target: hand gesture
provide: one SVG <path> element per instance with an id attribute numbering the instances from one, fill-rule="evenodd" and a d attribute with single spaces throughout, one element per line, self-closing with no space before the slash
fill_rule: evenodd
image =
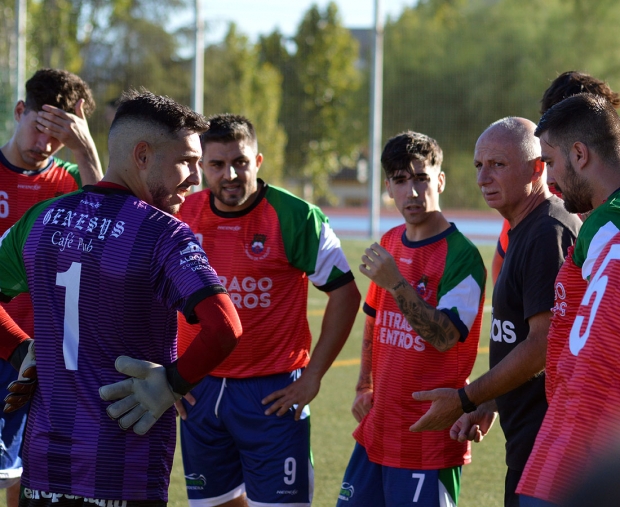
<path id="1" fill-rule="evenodd" d="M 182 400 L 177 400 L 174 404 L 177 414 L 184 422 L 187 418 L 187 411 Z M 191 393 L 186 393 L 183 397 L 187 402 L 190 406 L 194 406 L 196 404 L 196 400 Z"/>
<path id="2" fill-rule="evenodd" d="M 418 401 L 432 401 L 431 408 L 416 422 L 410 427 L 410 431 L 417 431 L 442 430 L 453 424 L 463 413 L 461 401 L 456 389 L 444 388 L 439 388 L 429 391 L 421 391 L 412 394 L 413 398 Z"/>
<path id="3" fill-rule="evenodd" d="M 37 385 L 37 377 L 35 351 L 34 340 L 29 340 L 28 348 L 20 367 L 18 378 L 9 384 L 8 388 L 9 394 L 4 398 L 5 404 L 3 411 L 7 413 L 17 410 L 26 404 L 31 398 Z"/>
<path id="4" fill-rule="evenodd" d="M 294 382 L 285 388 L 274 392 L 262 400 L 262 404 L 266 405 L 272 402 L 274 403 L 265 411 L 265 415 L 270 415 L 274 413 L 278 416 L 284 415 L 289 409 L 295 405 L 295 420 L 300 420 L 304 407 L 312 401 L 318 393 L 320 388 L 320 379 L 306 371 Z"/>
<path id="5" fill-rule="evenodd" d="M 365 254 L 362 257 L 362 263 L 359 267 L 360 272 L 371 279 L 377 285 L 387 290 L 393 289 L 396 284 L 403 279 L 403 278 L 397 267 L 393 256 L 384 248 L 377 243 L 373 243 L 370 247 L 365 250 Z"/>
<path id="6" fill-rule="evenodd" d="M 357 391 L 355 399 L 353 405 L 351 409 L 354 417 L 358 423 L 369 413 L 373 405 L 373 390 L 369 388 L 362 389 L 364 390 Z"/>
<path id="7" fill-rule="evenodd" d="M 124 356 L 119 356 L 114 364 L 118 371 L 131 377 L 116 383 L 100 387 L 99 392 L 102 400 L 120 400 L 107 407 L 106 411 L 111 418 L 118 419 L 119 426 L 124 430 L 132 426 L 136 434 L 143 435 L 150 429 L 166 410 L 182 397 L 173 391 L 167 379 L 165 368 L 157 364 Z"/>
<path id="8" fill-rule="evenodd" d="M 473 412 L 462 415 L 450 429 L 450 437 L 454 440 L 461 442 L 468 440 L 476 442 L 481 442 L 492 426 L 497 416 L 495 411 L 487 408 L 486 404 L 483 404 Z"/>
<path id="9" fill-rule="evenodd" d="M 88 126 L 83 109 L 84 99 L 79 99 L 75 107 L 75 114 L 68 113 L 61 109 L 50 105 L 43 105 L 42 110 L 38 112 L 36 121 L 38 130 L 47 134 L 55 138 L 72 151 L 80 151 L 91 145 L 92 141 Z"/>

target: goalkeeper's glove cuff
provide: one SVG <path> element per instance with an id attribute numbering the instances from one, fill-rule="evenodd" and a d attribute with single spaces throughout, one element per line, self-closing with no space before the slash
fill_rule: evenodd
<path id="1" fill-rule="evenodd" d="M 9 362 L 13 367 L 16 371 L 20 371 L 20 369 L 27 354 L 28 354 L 30 345 L 34 340 L 32 339 L 27 339 L 19 344 L 12 353 L 9 358 Z"/>
<path id="2" fill-rule="evenodd" d="M 178 371 L 177 366 L 177 360 L 171 364 L 169 366 L 165 367 L 167 380 L 173 392 L 182 395 L 186 394 L 197 385 L 199 384 L 199 382 L 191 383 L 185 380 Z"/>

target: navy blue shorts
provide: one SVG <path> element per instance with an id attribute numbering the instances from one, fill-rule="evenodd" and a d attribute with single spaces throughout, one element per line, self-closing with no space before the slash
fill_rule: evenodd
<path id="1" fill-rule="evenodd" d="M 364 447 L 357 442 L 345 473 L 336 507 L 456 507 L 460 486 L 461 466 L 437 470 L 418 470 L 398 468 L 380 465 L 370 461 Z"/>
<path id="2" fill-rule="evenodd" d="M 181 421 L 181 443 L 188 498 L 191 507 L 208 507 L 221 504 L 246 493 L 249 501 L 267 505 L 293 504 L 297 506 L 310 505 L 313 491 L 313 469 L 310 445 L 310 414 L 308 405 L 304 409 L 302 417 L 298 422 L 294 418 L 294 410 L 290 409 L 284 416 L 264 415 L 266 407 L 260 401 L 276 390 L 283 389 L 298 378 L 301 373 L 298 369 L 291 373 L 244 379 L 225 379 L 208 376 L 191 392 L 198 402 L 192 407 L 183 400 L 188 415 L 186 421 Z"/>
<path id="3" fill-rule="evenodd" d="M 21 449 L 22 441 L 28 410 L 28 406 L 22 408 L 16 411 L 8 413 L 4 413 L 1 408 L 4 406 L 3 399 L 8 394 L 7 387 L 10 382 L 17 379 L 18 373 L 8 362 L 0 359 L 0 463 L 0 489 L 8 487 L 14 483 L 21 477 L 22 471 Z"/>

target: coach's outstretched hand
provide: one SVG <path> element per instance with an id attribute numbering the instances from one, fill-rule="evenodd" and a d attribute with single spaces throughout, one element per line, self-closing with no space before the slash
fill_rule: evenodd
<path id="1" fill-rule="evenodd" d="M 106 411 L 111 418 L 118 419 L 119 425 L 124 431 L 133 425 L 133 429 L 136 434 L 143 435 L 152 427 L 162 414 L 182 397 L 173 391 L 168 381 L 165 368 L 157 364 L 124 356 L 119 356 L 115 363 L 116 370 L 131 377 L 122 381 L 101 387 L 98 392 L 103 400 L 120 400 L 108 406 Z"/>
<path id="2" fill-rule="evenodd" d="M 37 384 L 37 377 L 34 340 L 27 340 L 21 343 L 10 358 L 11 364 L 20 371 L 17 380 L 11 382 L 7 388 L 10 393 L 4 398 L 5 404 L 3 411 L 7 413 L 17 410 L 23 406 L 31 399 Z"/>

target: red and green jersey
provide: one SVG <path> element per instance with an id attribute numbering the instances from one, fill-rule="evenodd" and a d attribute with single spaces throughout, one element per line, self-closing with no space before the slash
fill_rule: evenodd
<path id="1" fill-rule="evenodd" d="M 10 228 L 26 211 L 39 202 L 77 190 L 81 183 L 77 165 L 52 157 L 46 167 L 38 171 L 30 171 L 19 168 L 11 164 L 0 151 L 0 235 Z M 28 335 L 33 336 L 33 316 L 31 300 L 29 294 L 23 294 L 4 306 L 13 319 Z"/>
<path id="2" fill-rule="evenodd" d="M 464 386 L 472 369 L 477 353 L 483 309 L 486 272 L 483 261 L 476 247 L 453 226 L 433 238 L 417 242 L 407 241 L 404 224 L 391 230 L 383 236 L 381 243 L 393 256 L 401 273 L 427 303 L 446 313 L 461 334 L 461 340 L 448 351 L 440 352 L 427 342 L 409 325 L 392 296 L 385 290 L 371 283 L 364 307 L 365 312 L 375 319 L 372 354 L 373 407 L 354 432 L 354 437 L 366 450 L 371 461 L 391 467 L 416 469 L 438 469 L 462 465 L 471 461 L 470 443 L 460 443 L 450 439 L 449 430 L 414 433 L 409 431 L 410 426 L 427 412 L 431 404 L 413 401 L 412 392 L 437 388 L 459 388 Z"/>
<path id="3" fill-rule="evenodd" d="M 190 227 L 202 243 L 203 248 L 235 305 L 243 327 L 243 334 L 231 355 L 212 372 L 213 376 L 237 378 L 244 378 L 289 372 L 306 365 L 309 360 L 311 336 L 307 320 L 308 279 L 320 290 L 328 292 L 350 282 L 353 278 L 338 239 L 320 209 L 279 188 L 267 185 L 261 182 L 263 186 L 255 202 L 250 207 L 238 212 L 221 212 L 215 207 L 212 193 L 209 189 L 189 196 L 181 209 L 181 217 Z M 179 353 L 183 351 L 200 329 L 179 318 Z"/>
<path id="4" fill-rule="evenodd" d="M 617 308 L 620 295 L 620 234 L 616 234 L 604 246 L 598 259 L 590 267 L 590 281 L 580 306 L 557 365 L 555 385 L 547 412 L 516 492 L 558 504 L 562 503 L 575 484 L 617 444 L 618 426 L 620 419 L 620 371 L 617 365 L 617 359 L 620 355 L 620 341 L 617 337 L 618 331 Z"/>
<path id="5" fill-rule="evenodd" d="M 615 191 L 607 201 L 593 211 L 584 221 L 574 246 L 571 250 L 557 277 L 555 287 L 555 303 L 548 340 L 546 367 L 546 389 L 548 399 L 552 393 L 555 381 L 554 376 L 560 356 L 567 345 L 569 332 L 578 308 L 586 291 L 594 263 L 611 238 L 620 230 L 620 191 Z M 573 357 L 569 354 L 565 354 L 562 359 L 571 363 Z"/>
<path id="6" fill-rule="evenodd" d="M 571 379 L 577 363 L 577 356 L 571 352 L 569 338 L 578 310 L 582 309 L 583 299 L 588 289 L 588 284 L 593 274 L 593 268 L 601 254 L 620 230 L 620 191 L 616 191 L 586 218 L 579 232 L 572 254 L 569 249 L 569 254 L 558 275 L 555 286 L 555 305 L 548 338 L 546 368 L 546 393 L 549 402 L 565 394 L 567 380 Z M 546 416 L 529 459 L 522 480 L 523 493 L 539 497 L 541 491 L 552 491 L 557 482 L 556 473 L 561 477 L 565 476 L 566 470 L 553 470 L 553 456 L 548 456 L 549 442 L 558 436 L 550 432 L 552 426 L 547 421 Z M 541 475 L 539 469 L 542 464 L 549 470 Z M 554 498 L 558 498 L 559 492 L 555 492 Z"/>

